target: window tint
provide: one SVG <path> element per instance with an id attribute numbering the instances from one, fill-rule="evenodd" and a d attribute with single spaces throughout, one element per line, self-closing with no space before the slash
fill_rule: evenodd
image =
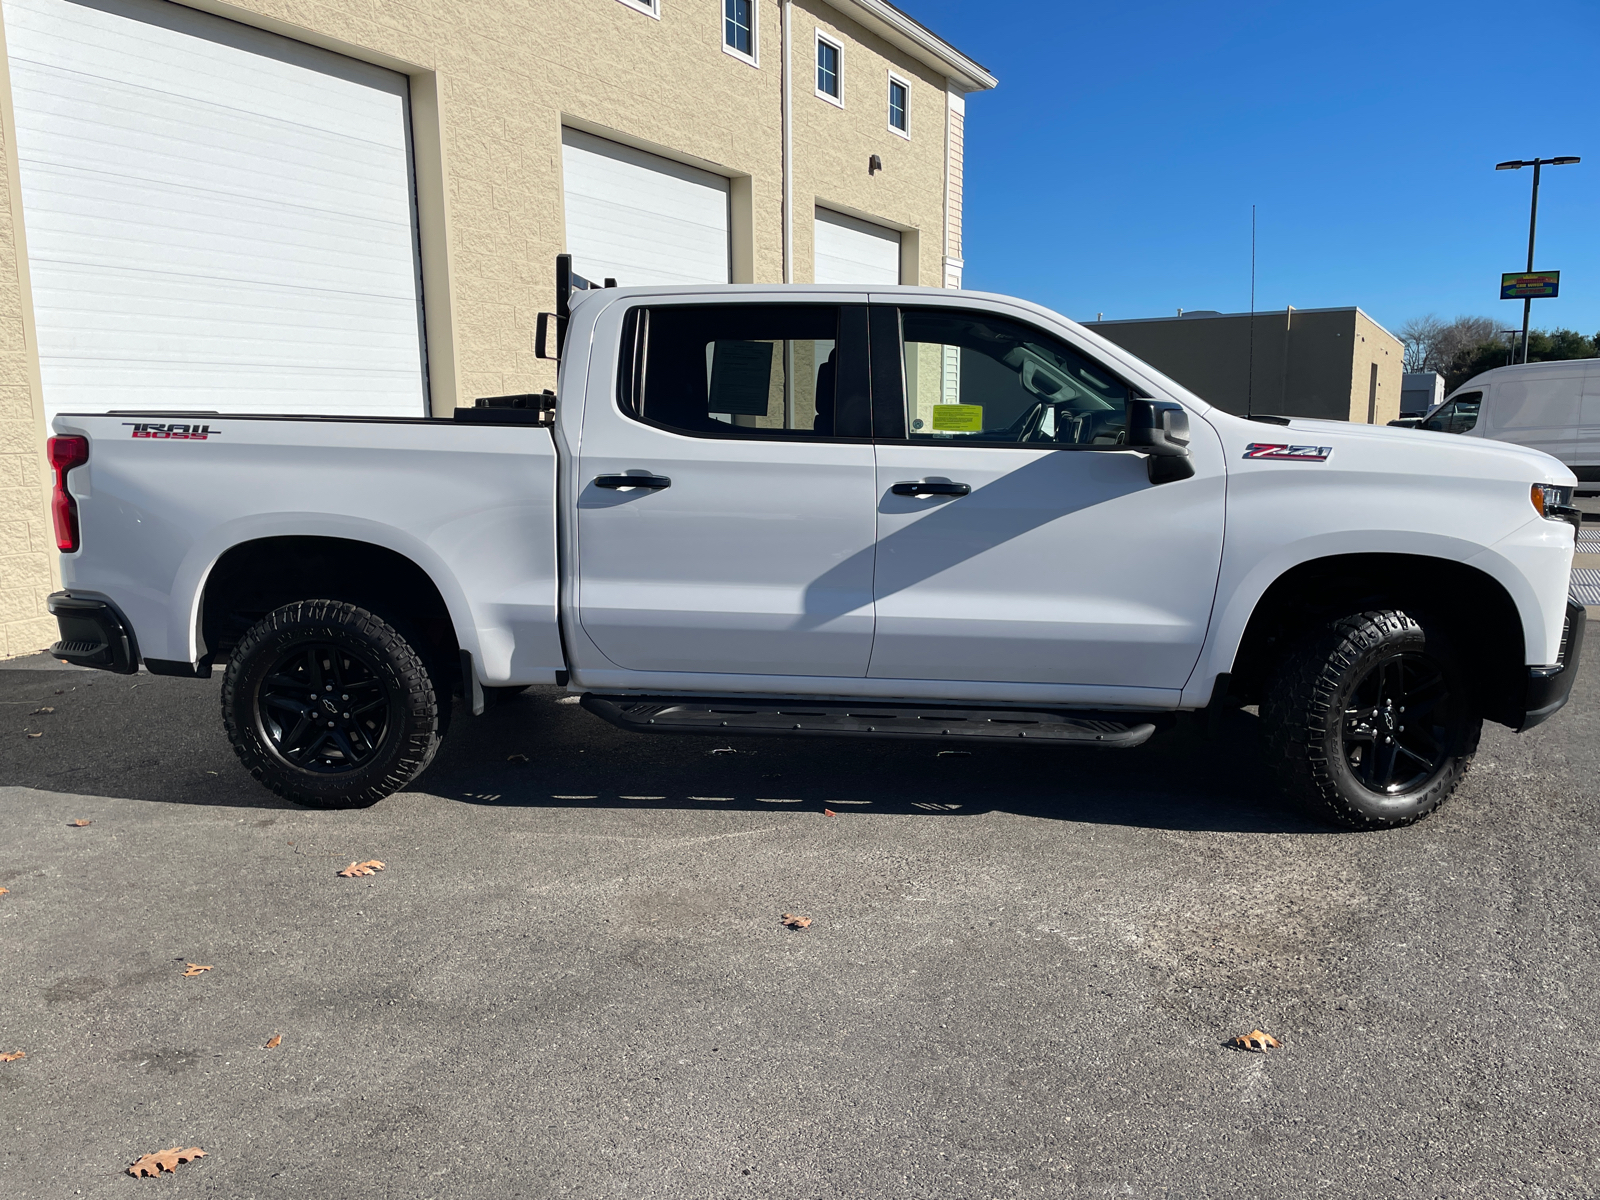
<path id="1" fill-rule="evenodd" d="M 839 77 L 840 59 L 840 47 L 819 38 L 817 44 L 817 90 L 837 100 L 840 96 L 840 81 Z"/>
<path id="2" fill-rule="evenodd" d="M 632 370 L 624 369 L 623 403 L 633 414 L 653 424 L 695 434 L 744 438 L 775 436 L 835 436 L 840 309 L 831 305 L 685 305 L 638 310 L 631 319 Z"/>
<path id="3" fill-rule="evenodd" d="M 1444 405 L 1419 425 L 1421 429 L 1459 434 L 1473 429 L 1478 421 L 1482 398 L 1482 392 L 1473 392 L 1459 395 Z"/>
<path id="4" fill-rule="evenodd" d="M 724 0 L 724 37 L 726 46 L 747 56 L 753 56 L 752 0 Z"/>
<path id="5" fill-rule="evenodd" d="M 904 132 L 908 129 L 907 107 L 908 103 L 908 90 L 905 84 L 891 79 L 889 86 L 889 123 L 892 128 Z"/>
<path id="6" fill-rule="evenodd" d="M 907 433 L 911 439 L 1075 445 L 1116 445 L 1125 442 L 1127 386 L 1053 337 L 1026 325 L 987 314 L 943 309 L 902 311 Z"/>

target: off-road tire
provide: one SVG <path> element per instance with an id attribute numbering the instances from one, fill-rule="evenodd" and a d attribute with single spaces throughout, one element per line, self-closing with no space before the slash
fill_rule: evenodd
<path id="1" fill-rule="evenodd" d="M 1403 611 L 1367 611 L 1331 621 L 1304 639 L 1286 654 L 1260 705 L 1269 758 L 1287 794 L 1339 825 L 1363 831 L 1413 824 L 1437 808 L 1461 783 L 1477 747 L 1483 721 L 1474 708 L 1457 657 L 1442 632 L 1423 626 Z M 1369 711 L 1356 695 L 1368 696 L 1384 671 L 1395 671 L 1397 662 L 1409 664 L 1414 678 L 1423 678 L 1430 667 L 1439 673 L 1444 699 L 1433 704 L 1415 703 L 1413 713 L 1426 709 L 1429 716 L 1413 719 L 1412 746 L 1434 746 L 1432 767 L 1414 766 L 1421 778 L 1394 784 L 1395 791 L 1376 791 L 1362 783 L 1360 755 L 1385 752 L 1379 745 L 1387 734 L 1399 741 L 1406 715 L 1396 715 L 1391 729 L 1376 721 L 1377 736 L 1370 748 L 1350 731 L 1365 728 L 1349 714 Z"/>
<path id="2" fill-rule="evenodd" d="M 231 655 L 220 696 L 227 735 L 242 763 L 255 779 L 286 799 L 319 809 L 367 806 L 408 785 L 431 763 L 442 738 L 442 716 L 434 682 L 420 654 L 395 627 L 366 609 L 340 601 L 320 599 L 294 602 L 271 612 L 247 631 Z M 319 769 L 300 766 L 288 759 L 271 731 L 273 709 L 263 706 L 264 683 L 284 658 L 318 645 L 343 650 L 380 689 L 385 700 L 383 733 L 367 759 L 344 768 L 324 762 Z M 346 714 L 328 713 L 337 720 Z"/>

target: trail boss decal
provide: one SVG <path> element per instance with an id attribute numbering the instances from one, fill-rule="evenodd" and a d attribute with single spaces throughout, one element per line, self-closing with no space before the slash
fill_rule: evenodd
<path id="1" fill-rule="evenodd" d="M 1252 443 L 1247 446 L 1243 458 L 1248 459 L 1262 459 L 1319 462 L 1324 461 L 1330 456 L 1332 447 L 1282 444 Z"/>
<path id="2" fill-rule="evenodd" d="M 213 436 L 220 436 L 220 431 L 212 430 L 209 425 L 174 423 L 139 422 L 123 424 L 132 428 L 132 438 L 153 438 L 177 440 L 205 440 Z"/>

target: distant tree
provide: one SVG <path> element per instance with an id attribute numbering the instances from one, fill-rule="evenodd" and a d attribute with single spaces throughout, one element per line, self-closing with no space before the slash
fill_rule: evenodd
<path id="1" fill-rule="evenodd" d="M 1520 362 L 1520 333 L 1507 337 L 1488 338 L 1458 354 L 1449 362 L 1445 374 L 1447 391 L 1453 390 L 1476 375 L 1494 368 L 1510 365 L 1515 350 L 1515 359 Z M 1600 334 L 1590 337 L 1569 329 L 1558 329 L 1554 331 L 1530 330 L 1528 362 L 1557 361 L 1600 357 Z"/>
<path id="2" fill-rule="evenodd" d="M 1399 337 L 1404 347 L 1403 367 L 1406 372 L 1420 372 L 1437 368 L 1429 364 L 1434 361 L 1436 345 L 1445 325 L 1436 315 L 1431 313 L 1424 316 L 1410 319 L 1399 329 Z"/>

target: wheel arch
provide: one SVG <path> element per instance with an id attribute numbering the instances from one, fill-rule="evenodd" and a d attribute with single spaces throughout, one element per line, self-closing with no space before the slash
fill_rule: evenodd
<path id="1" fill-rule="evenodd" d="M 397 619 L 421 637 L 432 667 L 456 682 L 462 648 L 476 649 L 463 643 L 463 630 L 435 577 L 410 557 L 391 547 L 359 539 L 307 534 L 279 534 L 236 543 L 219 555 L 204 577 L 197 597 L 196 630 L 207 660 L 223 658 L 249 627 L 271 610 L 298 599 L 334 599 L 358 604 L 392 621 Z"/>
<path id="2" fill-rule="evenodd" d="M 1522 615 L 1508 588 L 1485 570 L 1456 560 L 1406 553 L 1353 553 L 1326 556 L 1297 563 L 1277 576 L 1256 601 L 1226 670 L 1231 673 L 1230 696 L 1244 703 L 1258 703 L 1282 653 L 1321 622 L 1356 611 L 1398 609 L 1443 632 L 1454 645 L 1473 648 L 1466 664 L 1477 705 L 1485 718 L 1515 725 L 1521 718 L 1520 702 L 1525 688 L 1525 639 Z"/>

